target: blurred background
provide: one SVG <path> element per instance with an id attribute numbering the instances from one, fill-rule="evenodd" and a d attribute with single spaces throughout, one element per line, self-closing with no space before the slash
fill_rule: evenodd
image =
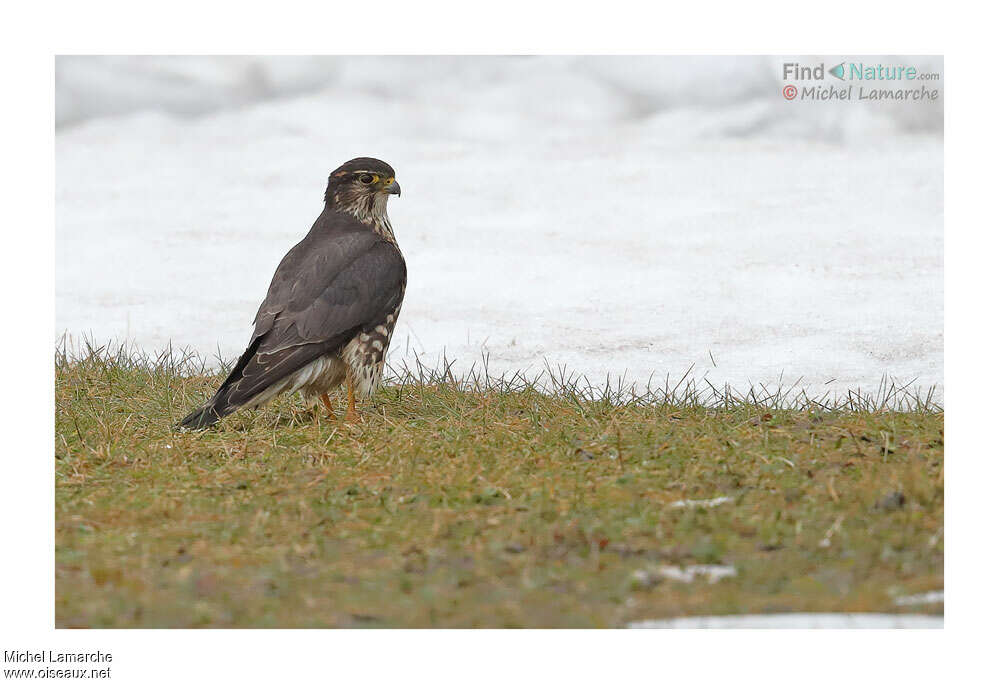
<path id="1" fill-rule="evenodd" d="M 454 360 L 456 372 L 490 358 L 490 372 L 541 371 L 548 362 L 602 381 L 662 384 L 685 375 L 720 386 L 798 384 L 812 394 L 875 391 L 884 376 L 943 390 L 943 59 L 928 57 L 58 57 L 56 61 L 56 339 L 129 342 L 151 353 L 171 346 L 233 358 L 248 342 L 253 316 L 280 259 L 319 215 L 328 172 L 355 156 L 376 156 L 393 165 L 404 193 L 390 204 L 390 215 L 409 266 L 409 285 L 389 362 Z M 785 101 L 782 63 L 834 65 L 844 60 L 911 66 L 941 75 L 936 102 Z"/>

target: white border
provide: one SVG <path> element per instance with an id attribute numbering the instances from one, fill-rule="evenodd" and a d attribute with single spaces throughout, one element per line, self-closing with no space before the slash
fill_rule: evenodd
<path id="1" fill-rule="evenodd" d="M 3 65 L 6 90 L 3 169 L 5 246 L 3 364 L 4 392 L 3 563 L 2 648 L 111 648 L 115 682 L 199 681 L 404 680 L 619 680 L 634 677 L 838 681 L 846 674 L 869 680 L 940 681 L 960 668 L 990 672 L 984 639 L 994 632 L 996 555 L 993 532 L 997 440 L 993 433 L 995 281 L 995 79 L 990 20 L 964 12 L 956 2 L 936 7 L 915 3 L 724 3 L 683 7 L 620 1 L 604 6 L 602 16 L 583 10 L 584 3 L 332 2 L 201 2 L 149 4 L 133 2 L 21 3 L 7 15 Z M 53 55 L 74 53 L 451 54 L 471 53 L 708 54 L 945 53 L 947 82 L 946 195 L 946 350 L 948 403 L 947 628 L 942 632 L 839 632 L 343 631 L 53 631 L 52 511 L 53 141 Z"/>

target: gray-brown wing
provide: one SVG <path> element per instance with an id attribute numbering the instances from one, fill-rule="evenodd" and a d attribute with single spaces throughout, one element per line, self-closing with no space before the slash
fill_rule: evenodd
<path id="1" fill-rule="evenodd" d="M 289 251 L 276 270 L 264 299 L 259 308 L 254 321 L 254 339 L 270 331 L 279 318 L 286 325 L 297 322 L 296 316 L 313 305 L 357 259 L 381 242 L 377 236 L 369 230 L 313 230 L 308 236 Z M 301 334 L 304 340 L 304 330 Z"/>
<path id="2" fill-rule="evenodd" d="M 337 351 L 360 331 L 377 325 L 400 304 L 406 281 L 405 263 L 396 247 L 373 236 L 366 240 L 363 235 L 358 238 L 331 240 L 312 245 L 312 253 L 293 256 L 294 249 L 284 259 L 258 312 L 254 335 L 249 346 L 208 405 L 185 418 L 181 425 L 185 427 L 203 427 L 230 413 L 276 383 L 323 355 Z M 299 278 L 291 277 L 297 267 L 301 269 Z"/>

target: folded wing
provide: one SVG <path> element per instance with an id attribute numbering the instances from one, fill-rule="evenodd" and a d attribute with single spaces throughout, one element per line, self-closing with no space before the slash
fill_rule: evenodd
<path id="1" fill-rule="evenodd" d="M 337 352 L 360 332 L 379 323 L 398 306 L 404 290 L 406 275 L 405 263 L 396 247 L 367 230 L 332 235 L 314 231 L 288 253 L 277 269 L 265 298 L 258 311 L 250 344 L 222 385 L 206 406 L 188 415 L 179 425 L 195 429 L 207 426 L 255 399 L 300 369 L 324 355 Z"/>

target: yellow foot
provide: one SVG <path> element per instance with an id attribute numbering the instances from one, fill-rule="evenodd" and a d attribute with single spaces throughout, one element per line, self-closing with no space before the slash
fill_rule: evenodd
<path id="1" fill-rule="evenodd" d="M 356 401 L 353 382 L 352 378 L 348 375 L 347 382 L 347 409 L 344 418 L 344 422 L 354 424 L 362 422 L 361 417 L 356 410 Z"/>
<path id="2" fill-rule="evenodd" d="M 320 399 L 327 413 L 327 417 L 331 420 L 336 421 L 336 416 L 328 394 L 324 393 L 320 395 Z"/>

